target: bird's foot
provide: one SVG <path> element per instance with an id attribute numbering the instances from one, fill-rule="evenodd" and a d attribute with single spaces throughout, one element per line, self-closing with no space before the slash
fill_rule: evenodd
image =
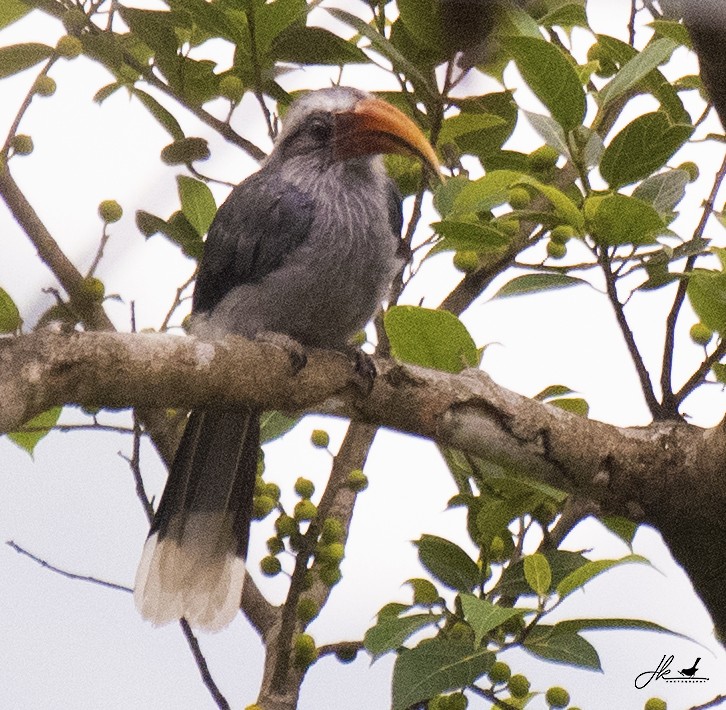
<path id="1" fill-rule="evenodd" d="M 358 348 L 351 348 L 348 353 L 353 362 L 356 378 L 353 382 L 353 384 L 363 396 L 367 396 L 371 393 L 377 373 L 374 361 L 371 355 Z"/>
<path id="2" fill-rule="evenodd" d="M 288 356 L 293 374 L 294 375 L 298 374 L 307 364 L 307 355 L 304 347 L 297 341 L 291 337 L 285 334 L 268 331 L 259 332 L 255 337 L 255 341 L 272 344 L 285 352 Z"/>

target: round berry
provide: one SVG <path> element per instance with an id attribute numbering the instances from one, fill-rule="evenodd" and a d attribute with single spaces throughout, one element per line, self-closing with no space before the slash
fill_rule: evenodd
<path id="1" fill-rule="evenodd" d="M 330 442 L 330 438 L 328 432 L 320 429 L 317 429 L 312 431 L 311 437 L 311 441 L 314 446 L 320 448 L 327 448 Z"/>
<path id="2" fill-rule="evenodd" d="M 511 671 L 510 667 L 507 663 L 500 661 L 496 661 L 492 666 L 488 674 L 489 680 L 494 684 L 505 683 L 511 678 Z"/>
<path id="3" fill-rule="evenodd" d="M 692 161 L 688 161 L 683 163 L 676 168 L 679 170 L 683 170 L 689 174 L 689 182 L 693 183 L 698 179 L 700 175 L 700 171 L 698 165 Z"/>
<path id="4" fill-rule="evenodd" d="M 348 474 L 347 481 L 348 487 L 356 492 L 360 492 L 364 490 L 368 487 L 368 478 L 361 469 L 355 469 Z"/>
<path id="5" fill-rule="evenodd" d="M 353 644 L 341 646 L 336 652 L 336 657 L 338 661 L 345 664 L 353 662 L 357 656 L 358 650 Z"/>
<path id="6" fill-rule="evenodd" d="M 570 701 L 570 696 L 567 690 L 558 686 L 548 688 L 545 697 L 546 702 L 553 708 L 566 708 Z"/>
<path id="7" fill-rule="evenodd" d="M 646 701 L 644 706 L 644 710 L 667 710 L 667 703 L 663 700 L 656 697 L 652 697 Z"/>
<path id="8" fill-rule="evenodd" d="M 255 497 L 253 501 L 253 508 L 252 517 L 256 520 L 261 520 L 268 516 L 276 506 L 276 501 L 268 496 L 262 495 Z"/>
<path id="9" fill-rule="evenodd" d="M 521 698 L 527 695 L 530 689 L 530 682 L 523 674 L 516 674 L 511 676 L 508 682 L 509 691 L 514 698 Z"/>
<path id="10" fill-rule="evenodd" d="M 268 551 L 271 555 L 276 555 L 280 553 L 284 550 L 284 545 L 283 541 L 278 537 L 274 536 L 269 538 L 266 542 L 266 544 Z"/>
<path id="11" fill-rule="evenodd" d="M 695 344 L 706 346 L 711 340 L 713 336 L 713 331 L 704 324 L 699 322 L 693 325 L 689 331 L 691 339 Z"/>
<path id="12" fill-rule="evenodd" d="M 13 150 L 15 154 L 22 155 L 28 155 L 32 153 L 34 148 L 33 140 L 29 135 L 21 134 L 17 134 L 11 139 L 10 146 Z"/>
<path id="13" fill-rule="evenodd" d="M 296 636 L 293 643 L 293 647 L 295 663 L 298 667 L 308 667 L 317 657 L 317 651 L 313 637 L 308 634 L 303 633 Z"/>
<path id="14" fill-rule="evenodd" d="M 81 42 L 77 37 L 70 35 L 65 35 L 59 39 L 56 45 L 56 51 L 58 55 L 66 59 L 73 59 L 77 57 L 82 53 L 83 47 Z"/>
<path id="15" fill-rule="evenodd" d="M 313 482 L 308 479 L 300 477 L 296 481 L 294 487 L 295 492 L 303 499 L 309 499 L 313 496 L 315 489 Z"/>
<path id="16" fill-rule="evenodd" d="M 344 551 L 344 545 L 341 543 L 332 543 L 330 544 L 318 546 L 316 550 L 316 558 L 319 562 L 328 563 L 339 564 L 345 556 Z"/>
<path id="17" fill-rule="evenodd" d="M 466 274 L 476 271 L 480 265 L 479 254 L 475 251 L 465 250 L 455 252 L 453 259 L 453 266 L 459 271 Z"/>
<path id="18" fill-rule="evenodd" d="M 321 537 L 321 541 L 325 543 L 343 542 L 345 538 L 345 529 L 343 523 L 339 520 L 335 518 L 326 518 L 322 526 Z"/>
<path id="19" fill-rule="evenodd" d="M 47 97 L 54 94 L 56 90 L 56 83 L 54 79 L 46 75 L 41 75 L 35 80 L 33 89 L 36 94 L 40 96 Z"/>
<path id="20" fill-rule="evenodd" d="M 567 248 L 565 244 L 563 244 L 549 240 L 547 244 L 547 252 L 548 256 L 554 259 L 561 259 L 565 257 L 567 253 Z"/>
<path id="21" fill-rule="evenodd" d="M 299 522 L 312 520 L 315 516 L 317 512 L 317 507 L 309 500 L 301 500 L 295 505 L 294 512 L 294 519 Z"/>
<path id="22" fill-rule="evenodd" d="M 279 559 L 271 554 L 262 558 L 260 562 L 261 571 L 267 576 L 275 576 L 281 572 L 281 564 Z"/>
<path id="23" fill-rule="evenodd" d="M 328 587 L 334 587 L 342 578 L 342 574 L 340 570 L 337 566 L 327 565 L 323 565 L 318 569 L 319 578 L 324 585 Z"/>
<path id="24" fill-rule="evenodd" d="M 297 617 L 303 624 L 307 624 L 319 614 L 319 608 L 316 602 L 312 599 L 308 597 L 304 597 L 299 600 L 297 610 Z"/>
<path id="25" fill-rule="evenodd" d="M 261 494 L 272 498 L 275 502 L 279 502 L 281 491 L 280 487 L 274 482 L 264 484 L 260 493 Z"/>
<path id="26" fill-rule="evenodd" d="M 279 537 L 283 538 L 288 537 L 298 531 L 298 526 L 296 521 L 290 516 L 282 513 L 275 522 L 275 529 Z"/>
<path id="27" fill-rule="evenodd" d="M 457 692 L 452 694 L 447 697 L 446 704 L 446 710 L 465 710 L 468 706 L 468 701 L 465 695 L 461 692 Z"/>
<path id="28" fill-rule="evenodd" d="M 98 211 L 100 216 L 105 223 L 114 223 L 120 220 L 123 214 L 123 209 L 116 200 L 104 200 L 99 204 Z"/>
<path id="29" fill-rule="evenodd" d="M 84 288 L 87 294 L 94 300 L 99 302 L 103 300 L 105 295 L 105 287 L 102 281 L 95 277 L 91 276 L 84 279 Z"/>

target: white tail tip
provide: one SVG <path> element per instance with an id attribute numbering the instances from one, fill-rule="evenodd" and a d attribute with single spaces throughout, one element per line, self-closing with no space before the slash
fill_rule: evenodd
<path id="1" fill-rule="evenodd" d="M 184 618 L 194 628 L 212 632 L 220 631 L 232 621 L 239 610 L 245 574 L 245 561 L 236 555 L 236 544 L 228 518 L 220 513 L 194 513 L 185 520 L 181 536 L 175 535 L 174 525 L 169 525 L 169 533 L 161 540 L 157 531 L 146 540 L 135 581 L 134 600 L 142 616 L 157 626 Z"/>

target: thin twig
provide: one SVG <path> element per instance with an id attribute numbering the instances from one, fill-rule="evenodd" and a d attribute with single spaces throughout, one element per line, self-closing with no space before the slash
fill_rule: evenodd
<path id="1" fill-rule="evenodd" d="M 517 706 L 515 706 L 502 700 L 495 695 L 493 691 L 473 685 L 468 688 L 476 694 L 492 702 L 494 705 L 502 710 L 517 710 Z"/>
<path id="2" fill-rule="evenodd" d="M 637 373 L 645 400 L 649 410 L 654 419 L 659 420 L 664 418 L 661 406 L 656 397 L 648 370 L 636 343 L 633 332 L 626 318 L 623 306 L 617 293 L 616 280 L 611 268 L 610 258 L 605 247 L 597 249 L 598 257 L 605 279 L 608 298 L 612 306 L 618 324 Z"/>
<path id="3" fill-rule="evenodd" d="M 140 448 L 142 433 L 141 425 L 135 412 L 133 418 L 133 432 L 134 436 L 133 443 L 132 455 L 128 462 L 134 479 L 137 496 L 141 503 L 149 523 L 151 524 L 154 516 L 154 511 L 153 504 L 146 493 L 140 466 Z"/>
<path id="4" fill-rule="evenodd" d="M 716 707 L 722 704 L 726 701 L 726 695 L 720 695 L 711 700 L 704 704 L 698 706 L 694 706 L 689 710 L 708 710 L 712 708 Z"/>
<path id="5" fill-rule="evenodd" d="M 108 225 L 104 223 L 102 234 L 96 254 L 92 263 L 86 275 L 86 278 L 91 277 L 95 272 L 103 256 L 106 245 L 110 237 L 110 233 L 108 230 Z"/>
<path id="6" fill-rule="evenodd" d="M 197 275 L 197 269 L 195 269 L 191 276 L 176 290 L 176 294 L 171 306 L 164 319 L 159 329 L 161 333 L 164 332 L 168 329 L 170 321 L 176 311 L 184 300 L 183 295 L 186 290 L 194 281 Z"/>
<path id="7" fill-rule="evenodd" d="M 208 665 L 199 645 L 199 643 L 188 623 L 185 619 L 180 619 L 180 626 L 190 648 L 198 668 L 204 684 L 206 686 L 220 710 L 230 710 L 230 705 L 219 689 L 211 675 Z"/>
<path id="8" fill-rule="evenodd" d="M 64 570 L 53 565 L 41 558 L 31 553 L 11 540 L 6 542 L 7 545 L 18 553 L 30 559 L 41 566 L 68 579 L 92 583 L 106 588 L 129 593 L 134 592 L 131 588 L 104 580 L 91 576 L 81 575 Z"/>
<path id="9" fill-rule="evenodd" d="M 663 410 L 672 416 L 677 417 L 680 400 L 673 393 L 672 369 L 675 344 L 675 328 L 686 296 L 688 283 L 687 279 L 681 279 L 678 285 L 675 298 L 666 320 L 666 325 L 661 376 L 661 387 L 663 394 Z M 707 201 L 704 203 L 702 215 L 692 237 L 693 240 L 702 238 L 709 218 L 713 212 L 716 198 L 719 190 L 726 175 L 726 156 L 717 173 Z M 687 260 L 684 269 L 684 273 L 690 273 L 694 268 L 698 255 L 690 255 Z"/>
<path id="10" fill-rule="evenodd" d="M 676 406 L 680 405 L 687 396 L 697 387 L 704 382 L 706 377 L 714 364 L 718 363 L 726 354 L 726 340 L 722 340 L 710 355 L 708 355 L 698 368 L 684 385 L 674 396 Z"/>
<path id="11" fill-rule="evenodd" d="M 638 10 L 637 9 L 637 0 L 631 0 L 631 9 L 630 16 L 628 24 L 629 42 L 630 46 L 634 46 L 635 42 L 635 35 L 636 31 L 635 24 Z"/>

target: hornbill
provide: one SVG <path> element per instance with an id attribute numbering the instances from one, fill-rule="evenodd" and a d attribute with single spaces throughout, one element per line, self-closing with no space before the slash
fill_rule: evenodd
<path id="1" fill-rule="evenodd" d="M 334 87 L 308 93 L 291 104 L 273 149 L 259 171 L 236 186 L 219 209 L 208 232 L 193 295 L 191 333 L 208 341 L 231 333 L 251 338 L 277 334 L 305 347 L 347 349 L 349 338 L 365 326 L 389 291 L 392 278 L 400 266 L 401 198 L 384 168 L 381 153 L 413 154 L 438 172 L 436 154 L 415 123 L 396 108 L 366 92 L 346 87 Z M 215 631 L 227 625 L 239 610 L 245 571 L 259 443 L 259 410 L 246 406 L 219 406 L 191 412 L 146 542 L 135 581 L 135 602 L 143 617 L 158 625 L 184 618 L 192 627 Z"/>

